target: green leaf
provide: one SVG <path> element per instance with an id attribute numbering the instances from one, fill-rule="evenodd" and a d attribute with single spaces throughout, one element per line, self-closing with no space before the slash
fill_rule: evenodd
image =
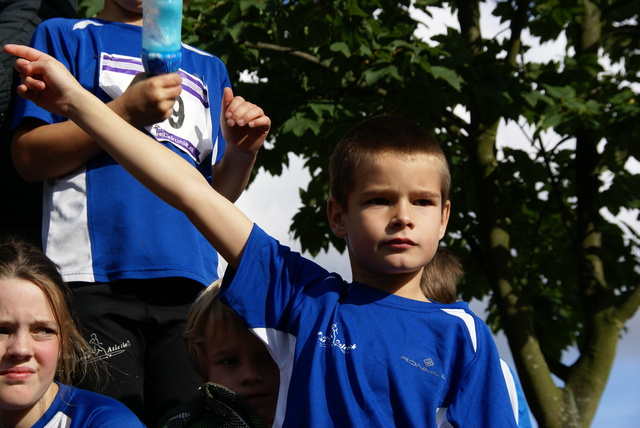
<path id="1" fill-rule="evenodd" d="M 303 136 L 307 131 L 311 131 L 313 133 L 317 135 L 320 131 L 320 125 L 316 121 L 303 117 L 300 115 L 295 115 L 297 117 L 291 118 L 284 123 L 283 128 L 284 133 L 290 132 L 299 137 Z"/>
<path id="2" fill-rule="evenodd" d="M 348 46 L 345 42 L 337 42 L 332 44 L 331 43 L 330 50 L 333 52 L 341 52 L 345 57 L 349 57 L 351 56 L 351 52 Z"/>
<path id="3" fill-rule="evenodd" d="M 441 79 L 445 81 L 452 87 L 457 91 L 460 91 L 463 80 L 460 75 L 453 70 L 452 69 L 440 66 L 431 66 L 431 72 L 435 78 Z"/>
<path id="4" fill-rule="evenodd" d="M 399 74 L 397 69 L 395 65 L 391 65 L 382 68 L 374 69 L 368 69 L 363 72 L 363 76 L 365 81 L 368 86 L 372 86 L 377 83 L 381 79 L 385 79 L 393 78 L 397 80 L 403 80 Z"/>

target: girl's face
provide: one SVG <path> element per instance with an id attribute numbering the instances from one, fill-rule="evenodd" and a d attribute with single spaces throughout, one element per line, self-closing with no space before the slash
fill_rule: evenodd
<path id="1" fill-rule="evenodd" d="M 37 421 L 53 402 L 58 389 L 53 381 L 56 371 L 60 348 L 58 325 L 43 291 L 33 283 L 19 279 L 0 279 L 0 424 L 19 420 L 23 423 L 28 421 L 32 424 Z"/>

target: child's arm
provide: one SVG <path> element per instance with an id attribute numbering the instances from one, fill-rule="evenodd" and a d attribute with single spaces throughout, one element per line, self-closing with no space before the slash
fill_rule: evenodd
<path id="1" fill-rule="evenodd" d="M 242 194 L 248 183 L 259 149 L 262 145 L 262 141 L 252 138 L 246 140 L 254 143 L 249 145 L 245 140 L 246 136 L 237 134 L 243 134 L 246 129 L 229 126 L 234 124 L 232 119 L 228 124 L 228 118 L 221 114 L 221 126 L 223 135 L 226 142 L 226 148 L 221 161 L 212 168 L 212 185 L 215 190 L 233 202 Z M 231 100 L 235 103 L 244 103 L 247 108 L 254 105 L 245 101 L 242 97 L 234 97 L 230 88 L 225 88 L 221 109 L 223 113 Z"/>
<path id="2" fill-rule="evenodd" d="M 26 46 L 6 45 L 4 51 L 22 58 L 16 61 L 16 67 L 22 78 L 22 83 L 18 88 L 19 94 L 51 112 L 68 117 L 84 130 L 137 179 L 169 204 L 184 212 L 192 222 L 227 261 L 231 267 L 237 267 L 243 250 L 253 225 L 234 205 L 214 190 L 200 173 L 180 157 L 130 125 L 94 96 L 82 88 L 64 66 L 52 57 Z M 270 119 L 264 115 L 261 109 L 239 98 L 229 100 L 226 96 L 222 111 L 226 118 L 228 137 L 244 148 L 263 144 L 270 128 Z"/>
<path id="3" fill-rule="evenodd" d="M 13 161 L 17 171 L 26 181 L 39 181 L 45 179 L 58 177 L 68 173 L 82 166 L 102 150 L 98 144 L 72 121 L 46 124 L 37 119 L 27 118 L 14 132 L 12 140 L 12 151 Z M 181 80 L 177 74 L 166 74 L 143 80 L 136 78 L 123 95 L 107 103 L 110 108 L 128 122 L 137 127 L 153 124 L 163 120 L 171 115 L 175 101 L 181 90 L 180 84 Z"/>

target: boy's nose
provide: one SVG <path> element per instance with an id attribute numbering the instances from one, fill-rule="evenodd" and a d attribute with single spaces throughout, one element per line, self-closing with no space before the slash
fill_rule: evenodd
<path id="1" fill-rule="evenodd" d="M 411 215 L 411 208 L 406 205 L 408 204 L 402 203 L 397 204 L 397 209 L 395 215 L 392 220 L 392 225 L 395 227 L 406 227 L 413 228 L 414 224 Z"/>
<path id="2" fill-rule="evenodd" d="M 261 371 L 253 365 L 247 365 L 244 369 L 242 373 L 242 382 L 246 384 L 251 384 L 261 382 L 263 378 Z"/>

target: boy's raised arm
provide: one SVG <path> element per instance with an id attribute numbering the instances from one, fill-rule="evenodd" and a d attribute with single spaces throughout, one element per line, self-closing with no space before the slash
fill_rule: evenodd
<path id="1" fill-rule="evenodd" d="M 253 223 L 230 202 L 212 189 L 208 182 L 200 173 L 181 158 L 130 125 L 89 92 L 83 89 L 65 67 L 54 58 L 30 47 L 17 45 L 5 45 L 5 52 L 20 57 L 16 62 L 16 69 L 22 77 L 22 83 L 18 88 L 18 93 L 43 108 L 72 120 L 99 143 L 104 149 L 138 180 L 166 202 L 185 213 L 192 222 L 232 267 L 237 267 Z M 222 114 L 228 127 L 227 132 L 235 138 L 239 138 L 238 143 L 253 147 L 263 144 L 270 127 L 270 119 L 251 103 L 225 97 Z"/>

